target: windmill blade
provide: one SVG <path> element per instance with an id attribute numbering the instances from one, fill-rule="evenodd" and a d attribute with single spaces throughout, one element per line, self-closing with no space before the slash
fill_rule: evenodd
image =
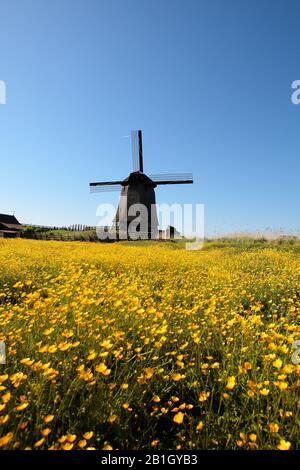
<path id="1" fill-rule="evenodd" d="M 152 174 L 148 176 L 154 181 L 161 179 L 169 179 L 173 180 L 182 179 L 193 179 L 193 174 L 191 173 L 170 173 L 166 174 Z"/>
<path id="2" fill-rule="evenodd" d="M 193 184 L 193 180 L 163 180 L 159 181 L 155 181 L 155 184 L 158 185 L 167 185 L 184 184 Z"/>
<path id="3" fill-rule="evenodd" d="M 99 182 L 91 183 L 89 184 L 90 188 L 90 191 L 94 193 L 97 192 L 105 192 L 116 191 L 120 191 L 122 187 L 122 182 L 120 181 L 112 181 L 108 182 Z"/>
<path id="4" fill-rule="evenodd" d="M 132 154 L 132 167 L 134 172 L 138 171 L 139 169 L 139 155 L 138 136 L 138 131 L 134 130 L 132 132 L 131 130 L 131 134 Z"/>
<path id="5" fill-rule="evenodd" d="M 143 166 L 143 156 L 142 139 L 142 131 L 140 130 L 138 130 L 138 141 L 139 159 L 139 171 L 142 172 L 144 171 Z"/>
<path id="6" fill-rule="evenodd" d="M 101 186 L 91 187 L 90 190 L 91 193 L 110 192 L 120 192 L 120 191 L 122 187 L 121 185 L 110 185 L 105 186 Z"/>
<path id="7" fill-rule="evenodd" d="M 193 182 L 193 174 L 191 173 L 183 173 L 179 174 L 163 174 L 149 175 L 149 176 L 157 185 L 178 184 L 192 184 Z"/>

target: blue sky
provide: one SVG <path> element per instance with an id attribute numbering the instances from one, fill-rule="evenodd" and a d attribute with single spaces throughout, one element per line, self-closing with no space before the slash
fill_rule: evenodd
<path id="1" fill-rule="evenodd" d="M 0 0 L 0 79 L 6 82 L 8 103 L 0 106 L 0 155 L 1 161 L 0 212 L 15 213 L 22 222 L 53 225 L 97 223 L 96 208 L 100 202 L 117 202 L 117 193 L 89 194 L 88 183 L 92 181 L 126 177 L 131 168 L 131 146 L 128 137 L 131 129 L 143 128 L 145 173 L 194 172 L 195 185 L 167 187 L 157 189 L 157 202 L 162 203 L 204 203 L 207 235 L 236 231 L 272 229 L 299 230 L 300 107 L 291 103 L 291 82 L 300 78 L 300 56 L 299 1 L 269 0 L 71 0 Z"/>

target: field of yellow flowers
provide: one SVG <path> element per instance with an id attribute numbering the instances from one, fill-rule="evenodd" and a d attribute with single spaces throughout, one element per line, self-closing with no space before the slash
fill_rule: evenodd
<path id="1" fill-rule="evenodd" d="M 300 251 L 292 247 L 260 246 L 247 248 L 231 247 L 209 247 L 191 253 L 175 243 L 118 243 L 112 244 L 21 240 L 0 240 L 0 340 L 5 342 L 7 351 L 6 364 L 0 365 L 0 443 L 1 449 L 231 449 L 277 449 L 284 450 L 300 448 L 300 366 L 292 363 L 293 343 L 300 338 Z"/>

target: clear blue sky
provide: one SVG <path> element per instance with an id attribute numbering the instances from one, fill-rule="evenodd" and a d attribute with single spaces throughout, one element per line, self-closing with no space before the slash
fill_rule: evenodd
<path id="1" fill-rule="evenodd" d="M 96 207 L 101 202 L 116 202 L 117 194 L 89 194 L 89 181 L 126 177 L 131 167 L 131 149 L 129 135 L 131 129 L 143 128 L 145 167 L 147 173 L 194 172 L 194 186 L 166 187 L 157 190 L 157 202 L 205 203 L 206 234 L 270 228 L 299 231 L 300 107 L 291 103 L 291 82 L 300 78 L 300 5 L 298 1 L 252 0 L 0 0 L 0 77 L 7 85 L 7 105 L 0 105 L 0 155 L 1 161 L 0 212 L 15 213 L 21 221 L 39 224 L 97 224 Z"/>

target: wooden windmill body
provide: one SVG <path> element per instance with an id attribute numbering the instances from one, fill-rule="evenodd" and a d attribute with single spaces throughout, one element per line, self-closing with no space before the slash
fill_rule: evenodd
<path id="1" fill-rule="evenodd" d="M 176 184 L 190 184 L 194 182 L 191 174 L 180 174 L 154 175 L 148 176 L 144 173 L 142 139 L 142 130 L 132 131 L 132 143 L 133 167 L 134 171 L 130 173 L 128 177 L 123 180 L 100 182 L 90 183 L 91 192 L 113 191 L 117 190 L 120 191 L 120 199 L 116 215 L 113 222 L 118 231 L 126 234 L 126 238 L 130 239 L 130 228 L 134 222 L 137 216 L 135 208 L 139 205 L 143 205 L 146 210 L 146 221 L 144 217 L 140 232 L 140 238 L 147 239 L 153 239 L 158 237 L 158 220 L 157 216 L 155 188 L 159 185 Z M 138 226 L 135 230 L 135 232 L 139 230 Z"/>

